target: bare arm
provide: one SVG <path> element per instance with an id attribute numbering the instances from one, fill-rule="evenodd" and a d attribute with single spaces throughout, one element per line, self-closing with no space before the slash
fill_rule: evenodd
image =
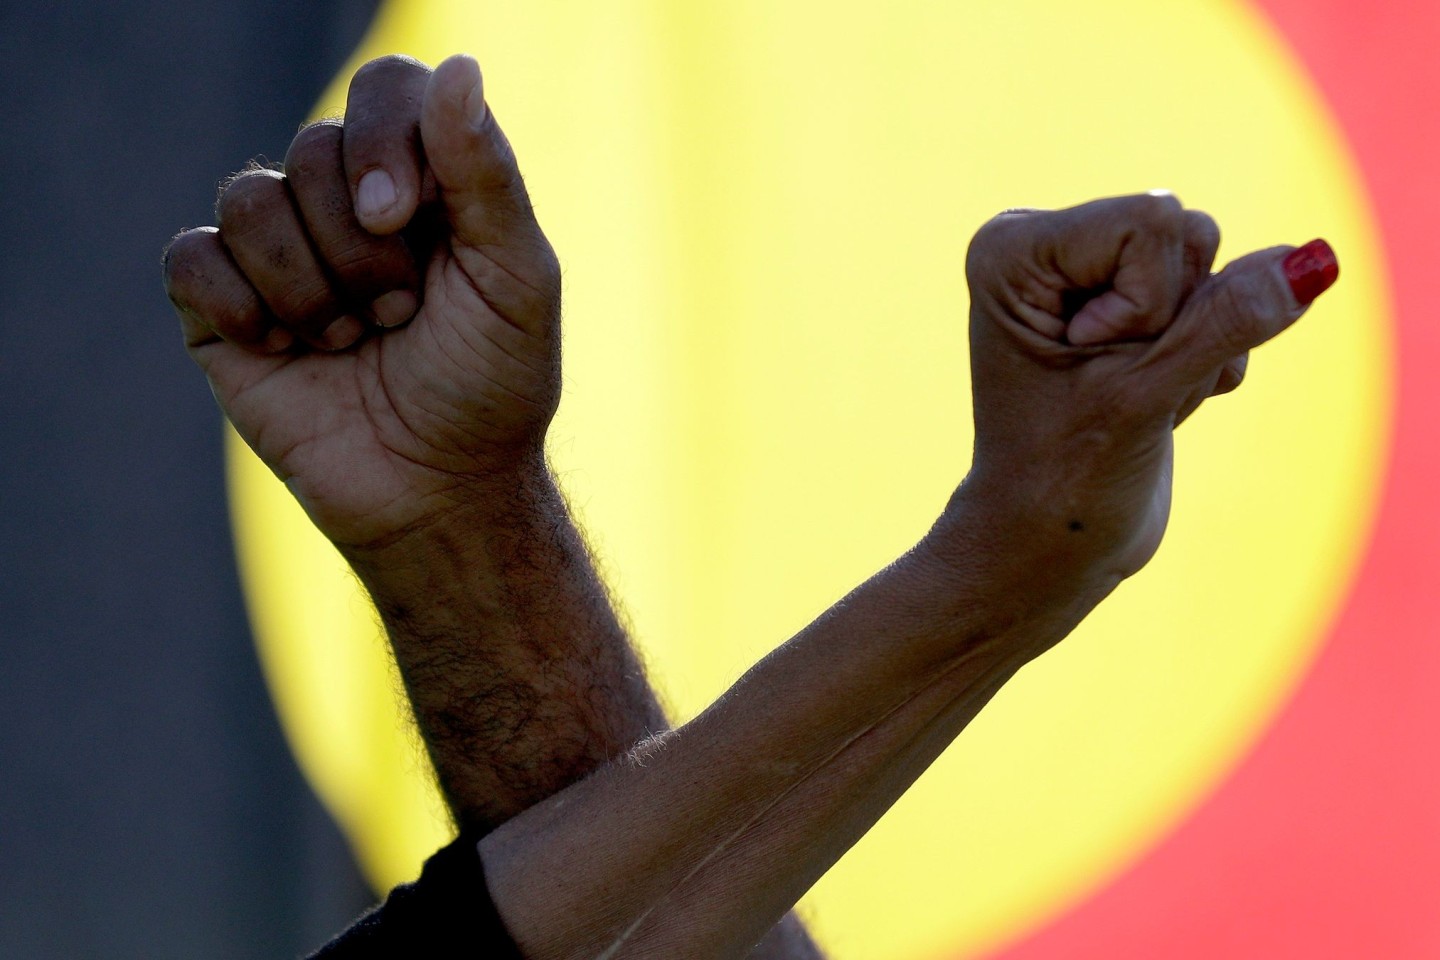
<path id="1" fill-rule="evenodd" d="M 1300 264 L 1287 248 L 1260 252 L 1205 280 L 1217 238 L 1207 219 L 1183 214 L 1173 200 L 1143 197 L 1106 201 L 1068 211 L 1001 218 L 978 236 L 970 261 L 977 440 L 973 469 L 932 531 L 917 546 L 760 663 L 699 718 L 523 814 L 480 844 L 495 902 L 527 955 L 537 958 L 604 957 L 741 957 L 752 941 L 863 834 L 1015 672 L 1060 639 L 1157 548 L 1168 516 L 1172 429 L 1207 396 L 1235 386 L 1235 359 L 1295 321 L 1309 300 L 1296 294 L 1334 263 Z M 1099 290 L 1077 314 L 1065 313 L 1071 293 Z M 1075 347 L 1065 335 L 1073 328 L 1090 346 Z"/>
<path id="2" fill-rule="evenodd" d="M 462 824 L 496 824 L 582 774 L 663 721 L 542 461 L 544 436 L 559 397 L 560 268 L 531 208 L 503 135 L 485 105 L 473 64 L 450 71 L 446 96 L 425 100 L 432 72 L 414 61 L 392 58 L 362 68 L 352 86 L 349 126 L 324 121 L 301 130 L 287 153 L 284 172 L 249 169 L 224 186 L 217 207 L 219 226 L 180 234 L 167 253 L 166 286 L 181 312 L 189 347 L 235 427 L 299 499 L 314 522 L 355 567 L 380 609 L 451 805 Z M 394 184 L 381 226 L 375 226 L 373 177 L 383 168 Z M 427 126 L 432 157 L 419 152 L 420 127 Z M 419 205 L 427 181 L 431 203 Z"/>
<path id="3" fill-rule="evenodd" d="M 485 491 L 446 517 L 388 545 L 345 552 L 380 612 L 444 793 L 462 828 L 494 827 L 668 725 L 539 452 L 486 481 Z"/>
<path id="4" fill-rule="evenodd" d="M 615 957 L 742 957 L 774 917 L 783 912 L 872 825 L 1015 671 L 1046 643 L 1060 639 L 1086 607 L 1004 625 L 988 622 L 985 584 L 956 575 L 927 546 L 910 554 L 853 592 L 807 629 L 762 661 L 697 719 L 519 817 L 480 844 L 492 895 L 527 957 L 594 957 L 600 945 L 612 944 Z M 614 900 L 595 910 L 595 891 L 613 891 Z"/>
<path id="5" fill-rule="evenodd" d="M 227 184 L 216 207 L 219 226 L 181 233 L 166 253 L 165 286 L 181 317 L 188 347 L 237 430 L 279 476 L 356 570 L 380 611 L 447 801 L 461 827 L 489 829 L 582 777 L 644 736 L 668 726 L 542 457 L 545 434 L 559 398 L 560 273 L 555 256 L 536 221 L 510 147 L 486 104 L 474 61 L 454 58 L 437 73 L 414 61 L 393 56 L 367 64 L 352 83 L 345 122 L 315 123 L 296 134 L 280 171 L 249 170 Z M 762 955 L 793 960 L 818 956 L 796 924 L 786 922 Z"/>

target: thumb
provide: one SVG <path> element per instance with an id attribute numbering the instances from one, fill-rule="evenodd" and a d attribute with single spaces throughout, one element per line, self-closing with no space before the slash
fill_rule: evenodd
<path id="1" fill-rule="evenodd" d="M 1334 252 L 1325 241 L 1318 239 L 1298 248 L 1281 246 L 1251 253 L 1233 262 L 1201 284 L 1157 344 L 1150 368 L 1158 372 L 1167 389 L 1183 397 L 1232 359 L 1272 339 L 1298 320 L 1310 303 L 1334 283 L 1340 270 Z"/>
<path id="2" fill-rule="evenodd" d="M 479 66 L 470 56 L 458 55 L 445 60 L 432 74 L 425 90 L 421 114 L 421 135 L 426 157 L 440 190 L 454 239 L 465 246 L 482 247 L 515 243 L 517 227 L 534 227 L 533 213 L 512 149 L 486 103 Z"/>

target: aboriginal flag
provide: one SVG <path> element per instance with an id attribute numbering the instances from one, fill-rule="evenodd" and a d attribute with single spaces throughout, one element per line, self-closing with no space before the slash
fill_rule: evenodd
<path id="1" fill-rule="evenodd" d="M 550 452 L 675 713 L 691 715 L 756 658 L 922 534 L 966 469 L 969 449 L 963 262 L 966 240 L 992 212 L 1167 187 L 1220 222 L 1223 261 L 1262 246 L 1327 237 L 1341 256 L 1342 280 L 1293 330 L 1255 353 L 1242 389 L 1208 404 L 1178 434 L 1174 517 L 1162 552 L 1069 639 L 1019 675 L 913 790 L 809 895 L 802 910 L 835 960 L 1439 957 L 1440 737 L 1440 507 L 1435 506 L 1440 218 L 1440 17 L 1431 4 L 1279 0 L 679 3 L 452 0 L 331 1 L 294 8 L 248 2 L 117 12 L 75 3 L 0 14 L 0 64 L 15 96 L 1 214 L 4 550 L 0 956 L 287 956 L 314 946 L 387 885 L 408 878 L 447 833 L 397 705 L 373 619 L 336 560 L 265 471 L 221 428 L 158 292 L 158 249 L 176 229 L 207 221 L 213 181 L 259 152 L 278 157 L 300 119 L 341 106 L 350 71 L 373 55 L 474 53 L 566 273 L 566 394 Z"/>

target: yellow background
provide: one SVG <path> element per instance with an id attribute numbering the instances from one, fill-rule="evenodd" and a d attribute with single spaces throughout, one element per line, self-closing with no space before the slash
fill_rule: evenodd
<path id="1" fill-rule="evenodd" d="M 480 57 L 492 105 L 516 148 L 540 217 L 566 264 L 566 398 L 551 438 L 552 459 L 677 715 L 690 716 L 762 654 L 920 536 L 965 471 L 970 442 L 962 255 L 973 229 L 1004 206 L 1064 206 L 1093 197 L 1165 186 L 1217 218 L 1226 234 L 1221 260 L 1259 246 L 1326 236 L 1342 254 L 1343 280 L 1298 327 L 1256 355 L 1243 390 L 1214 402 L 1180 433 L 1173 527 L 1158 558 L 1059 648 L 1025 671 L 895 809 L 809 896 L 805 909 L 836 959 L 967 957 L 1021 933 L 1092 889 L 1156 841 L 1226 773 L 1292 690 L 1344 593 L 1368 525 L 1388 416 L 1388 308 L 1370 216 L 1337 132 L 1287 50 L 1249 8 L 1229 2 L 1002 0 L 969 3 L 665 2 L 391 0 L 353 63 L 396 50 L 433 62 L 462 49 Z M 372 613 L 337 559 L 271 476 L 231 438 L 236 534 L 260 650 L 292 746 L 379 888 L 410 877 L 448 831 L 403 718 Z M 346 74 L 319 107 L 343 107 Z"/>

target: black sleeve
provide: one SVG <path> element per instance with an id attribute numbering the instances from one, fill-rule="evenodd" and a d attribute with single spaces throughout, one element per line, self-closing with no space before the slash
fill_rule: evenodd
<path id="1" fill-rule="evenodd" d="M 447 960 L 452 957 L 474 960 L 524 960 L 505 929 L 489 895 L 476 845 L 480 837 L 464 833 L 428 859 L 417 882 L 395 887 L 384 902 L 358 919 L 352 926 L 308 958 L 314 960 L 386 960 L 409 957 L 418 960 Z"/>

